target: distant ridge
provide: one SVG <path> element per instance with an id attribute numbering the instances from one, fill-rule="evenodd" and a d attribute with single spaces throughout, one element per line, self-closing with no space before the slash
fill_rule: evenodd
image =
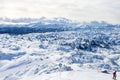
<path id="1" fill-rule="evenodd" d="M 90 23 L 86 22 L 80 22 L 74 21 L 64 18 L 60 18 L 48 19 L 44 17 L 38 19 L 32 18 L 28 18 L 12 19 L 4 18 L 0 18 L 0 34 L 8 33 L 9 34 L 21 34 L 36 33 L 52 32 L 69 31 L 71 31 L 78 30 L 78 31 L 82 29 L 91 29 L 91 30 L 95 28 L 95 29 L 99 30 L 97 29 L 101 30 L 99 29 L 107 30 L 109 27 L 109 31 L 111 29 L 119 28 L 120 26 L 120 25 L 116 25 L 110 24 L 106 22 L 102 21 L 100 22 L 96 21 L 88 22 Z"/>

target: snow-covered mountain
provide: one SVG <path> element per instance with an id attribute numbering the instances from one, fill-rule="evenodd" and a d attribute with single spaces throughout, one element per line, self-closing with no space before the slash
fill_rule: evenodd
<path id="1" fill-rule="evenodd" d="M 115 25 L 109 24 L 103 21 L 99 22 L 95 21 L 89 22 L 91 23 L 84 22 L 80 23 L 80 22 L 73 21 L 65 18 L 60 18 L 48 19 L 44 18 L 36 19 L 27 18 L 23 19 L 25 18 L 21 19 L 8 19 L 4 18 L 6 19 L 0 19 L 1 23 L 0 24 L 0 33 L 18 34 L 23 34 L 34 33 L 49 32 L 54 32 L 69 31 L 74 31 L 79 30 L 77 31 L 84 29 L 82 30 L 86 29 L 84 30 L 88 29 L 89 30 L 95 29 L 94 30 L 98 29 L 97 30 L 101 29 L 99 30 L 102 30 L 115 29 L 120 27 L 120 25 Z"/>
<path id="2" fill-rule="evenodd" d="M 11 24 L 1 23 L 0 26 L 0 76 L 0 80 L 22 80 L 31 79 L 36 77 L 36 80 L 48 80 L 46 76 L 45 75 L 49 76 L 49 80 L 56 80 L 52 78 L 55 76 L 53 75 L 62 74 L 69 74 L 71 75 L 70 71 L 71 72 L 75 73 L 76 71 L 76 75 L 85 73 L 81 71 L 88 70 L 88 69 L 93 71 L 94 70 L 96 71 L 107 70 L 109 74 L 110 72 L 115 70 L 120 71 L 120 25 L 115 25 L 109 24 L 105 22 L 100 22 L 94 21 L 89 23 L 85 22 L 81 22 L 81 23 L 73 21 L 68 19 L 62 18 L 57 18 L 49 20 L 45 18 L 37 19 L 22 19 L 16 20 L 17 22 L 10 20 L 6 21 L 1 18 L 2 21 L 15 23 L 16 24 Z M 66 80 L 73 80 L 73 78 L 69 79 L 70 78 L 66 78 Z M 96 72 L 97 73 L 101 75 L 102 75 L 102 73 Z M 18 24 L 21 23 L 23 22 L 26 24 Z M 84 79 L 82 80 L 88 80 L 88 78 Z M 77 80 L 81 80 L 79 79 L 74 79 Z M 61 72 L 60 74 L 58 73 Z M 31 76 L 33 77 L 28 77 Z M 95 79 L 98 80 L 100 79 Z"/>

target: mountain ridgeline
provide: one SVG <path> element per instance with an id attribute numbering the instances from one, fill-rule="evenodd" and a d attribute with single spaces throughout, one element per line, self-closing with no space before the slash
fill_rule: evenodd
<path id="1" fill-rule="evenodd" d="M 72 31 L 87 30 L 112 30 L 120 27 L 120 25 L 115 25 L 109 24 L 105 22 L 99 22 L 95 21 L 88 23 L 81 23 L 77 22 L 62 18 L 62 19 L 57 18 L 57 19 L 50 20 L 42 19 L 36 19 L 38 20 L 30 19 L 24 19 L 20 20 L 22 19 L 16 20 L 5 20 L 10 23 L 16 23 L 14 24 L 7 24 L 1 23 L 0 26 L 0 34 L 4 34 L 5 33 L 17 35 L 20 34 L 36 33 L 54 32 L 68 31 Z M 19 24 L 19 23 L 23 22 L 21 23 L 25 22 L 27 24 Z"/>

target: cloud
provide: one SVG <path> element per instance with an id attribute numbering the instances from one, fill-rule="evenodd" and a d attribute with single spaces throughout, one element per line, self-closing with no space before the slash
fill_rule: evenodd
<path id="1" fill-rule="evenodd" d="M 8 17 L 12 18 L 29 17 L 36 17 L 36 18 L 44 16 L 47 17 L 64 17 L 80 21 L 87 21 L 98 20 L 102 20 L 113 23 L 120 23 L 120 5 L 120 0 L 0 0 L 0 6 L 1 12 L 0 17 Z"/>

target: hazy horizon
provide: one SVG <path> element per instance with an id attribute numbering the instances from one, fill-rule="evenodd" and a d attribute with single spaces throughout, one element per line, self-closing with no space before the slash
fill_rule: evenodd
<path id="1" fill-rule="evenodd" d="M 119 24 L 120 24 L 120 6 L 120 0 L 87 0 L 59 0 L 61 1 L 53 0 L 0 0 L 0 17 L 15 18 L 36 18 L 45 17 L 50 18 L 59 17 L 63 17 L 74 20 L 81 21 L 96 21 L 94 20 L 101 21 L 105 21 L 110 23 Z"/>

